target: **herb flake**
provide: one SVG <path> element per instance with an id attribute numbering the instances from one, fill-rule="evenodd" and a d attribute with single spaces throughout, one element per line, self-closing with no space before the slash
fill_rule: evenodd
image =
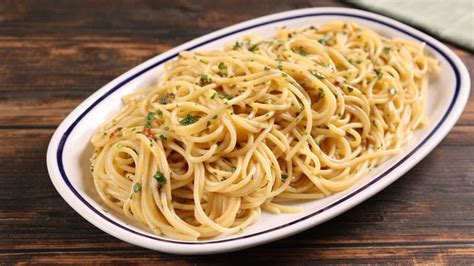
<path id="1" fill-rule="evenodd" d="M 241 48 L 241 46 L 242 46 L 240 42 L 237 41 L 237 43 L 236 41 L 232 49 L 235 50 L 239 50 L 237 49 Z"/>
<path id="2" fill-rule="evenodd" d="M 155 114 L 152 112 L 148 112 L 148 115 L 147 113 L 146 119 L 145 128 L 151 128 L 151 125 L 155 118 Z"/>
<path id="3" fill-rule="evenodd" d="M 157 171 L 153 177 L 154 178 L 158 181 L 159 184 L 166 184 L 166 179 L 163 174 L 162 172 L 158 171 Z"/>
<path id="4" fill-rule="evenodd" d="M 168 93 L 164 94 L 161 98 L 160 96 L 159 103 L 163 105 L 164 105 L 172 102 L 175 98 L 175 94 L 173 93 Z"/>
<path id="5" fill-rule="evenodd" d="M 188 114 L 185 118 L 179 121 L 180 124 L 183 125 L 189 125 L 194 123 L 198 121 L 200 117 L 201 116 L 195 116 Z"/>
<path id="6" fill-rule="evenodd" d="M 220 62 L 218 66 L 219 69 L 222 70 L 227 69 L 227 66 L 224 64 L 226 63 Z"/>
<path id="7" fill-rule="evenodd" d="M 156 113 L 156 114 L 158 117 L 162 117 L 163 116 L 163 112 L 161 110 L 157 110 Z"/>
<path id="8" fill-rule="evenodd" d="M 212 83 L 212 79 L 210 78 L 206 75 L 202 75 L 199 80 L 199 84 L 200 86 L 204 86 Z"/>
<path id="9" fill-rule="evenodd" d="M 134 192 L 137 193 L 140 191 L 141 191 L 141 184 L 137 182 L 137 183 L 134 184 L 133 189 Z"/>
<path id="10" fill-rule="evenodd" d="M 217 97 L 219 97 L 221 99 L 225 99 L 230 100 L 234 98 L 232 97 L 234 96 L 223 93 L 217 93 Z"/>

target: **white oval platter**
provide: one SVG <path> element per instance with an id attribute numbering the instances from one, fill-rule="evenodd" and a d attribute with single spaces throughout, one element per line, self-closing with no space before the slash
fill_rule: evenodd
<path id="1" fill-rule="evenodd" d="M 454 125 L 462 112 L 469 96 L 470 84 L 469 74 L 460 59 L 446 46 L 429 36 L 413 28 L 389 18 L 368 12 L 345 8 L 310 8 L 279 13 L 255 19 L 222 29 L 193 40 L 152 58 L 118 77 L 94 93 L 69 114 L 56 130 L 49 144 L 47 155 L 47 165 L 51 179 L 56 189 L 69 205 L 92 224 L 111 235 L 133 244 L 160 251 L 178 254 L 203 254 L 227 252 L 262 244 L 292 235 L 317 225 L 332 218 L 357 205 L 389 185 L 409 170 L 436 147 Z M 182 241 L 154 235 L 145 227 L 131 221 L 122 215 L 108 210 L 101 201 L 94 188 L 89 170 L 89 159 L 92 153 L 92 145 L 88 143 L 94 130 L 109 116 L 121 107 L 121 97 L 137 89 L 154 83 L 163 71 L 163 63 L 174 59 L 180 51 L 200 49 L 219 49 L 225 44 L 232 43 L 244 34 L 253 33 L 269 37 L 273 35 L 277 27 L 286 26 L 290 28 L 313 25 L 332 20 L 352 21 L 370 28 L 383 35 L 391 37 L 401 37 L 426 43 L 426 51 L 438 59 L 443 72 L 430 83 L 427 110 L 429 124 L 416 132 L 413 138 L 404 146 L 403 151 L 372 170 L 369 174 L 348 190 L 338 193 L 324 199 L 301 203 L 306 211 L 300 213 L 275 215 L 263 213 L 259 220 L 239 235 L 221 236 L 213 239 L 196 241 Z"/>

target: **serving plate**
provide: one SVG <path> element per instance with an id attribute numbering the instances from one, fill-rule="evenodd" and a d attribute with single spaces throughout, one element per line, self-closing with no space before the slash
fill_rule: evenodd
<path id="1" fill-rule="evenodd" d="M 468 98 L 470 87 L 469 74 L 460 59 L 444 45 L 431 37 L 395 20 L 368 12 L 345 8 L 308 8 L 270 15 L 248 21 L 205 35 L 152 58 L 118 77 L 94 93 L 69 114 L 56 130 L 49 144 L 47 155 L 48 170 L 53 184 L 64 200 L 84 218 L 102 230 L 120 239 L 139 246 L 170 253 L 183 254 L 203 254 L 225 252 L 242 249 L 280 239 L 317 225 L 353 207 L 380 191 L 400 177 L 429 153 L 446 135 L 456 122 L 463 110 Z M 438 59 L 443 73 L 432 78 L 429 89 L 427 107 L 428 125 L 415 132 L 414 136 L 403 148 L 401 153 L 388 159 L 349 189 L 326 198 L 298 204 L 306 209 L 302 213 L 274 215 L 264 212 L 257 222 L 238 235 L 223 235 L 209 240 L 189 241 L 182 241 L 154 235 L 147 228 L 128 219 L 122 215 L 109 210 L 101 201 L 95 190 L 89 168 L 89 159 L 93 150 L 89 140 L 98 126 L 121 107 L 121 97 L 137 89 L 155 83 L 163 70 L 163 63 L 174 59 L 180 51 L 191 50 L 221 49 L 224 44 L 232 43 L 244 34 L 254 33 L 267 37 L 274 35 L 276 27 L 286 26 L 290 28 L 313 25 L 332 20 L 352 21 L 370 28 L 383 35 L 391 37 L 401 37 L 426 43 L 427 52 Z"/>

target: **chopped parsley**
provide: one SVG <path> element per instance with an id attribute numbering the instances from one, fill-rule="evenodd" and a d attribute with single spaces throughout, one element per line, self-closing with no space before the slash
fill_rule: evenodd
<path id="1" fill-rule="evenodd" d="M 218 93 L 217 96 L 221 99 L 225 99 L 230 100 L 234 98 L 232 97 L 234 96 L 223 93 Z"/>
<path id="2" fill-rule="evenodd" d="M 157 116 L 162 117 L 163 116 L 163 112 L 161 110 L 157 110 L 156 113 Z"/>
<path id="3" fill-rule="evenodd" d="M 325 93 L 323 89 L 321 88 L 319 88 L 319 98 L 317 99 L 322 98 L 325 96 Z"/>
<path id="4" fill-rule="evenodd" d="M 264 70 L 266 70 L 266 71 L 270 70 L 270 68 L 266 66 L 265 65 Z"/>
<path id="5" fill-rule="evenodd" d="M 199 120 L 200 116 L 193 116 L 189 114 L 184 118 L 178 122 L 182 125 L 189 125 L 194 123 Z"/>
<path id="6" fill-rule="evenodd" d="M 116 145 L 117 149 L 120 149 L 124 146 L 120 143 L 119 143 Z"/>
<path id="7" fill-rule="evenodd" d="M 227 66 L 222 62 L 220 62 L 218 66 L 219 69 L 222 70 L 227 69 Z"/>
<path id="8" fill-rule="evenodd" d="M 155 114 L 151 112 L 148 112 L 147 116 L 146 117 L 146 121 L 145 128 L 151 128 L 151 125 L 155 118 Z"/>
<path id="9" fill-rule="evenodd" d="M 148 112 L 147 116 L 146 114 L 146 120 L 149 121 L 153 121 L 155 118 L 155 114 L 151 112 Z"/>
<path id="10" fill-rule="evenodd" d="M 308 53 L 305 51 L 301 49 L 301 50 L 298 51 L 298 55 L 299 54 L 302 56 L 306 56 Z"/>
<path id="11" fill-rule="evenodd" d="M 170 128 L 167 126 L 166 126 L 162 129 L 168 131 Z"/>
<path id="12" fill-rule="evenodd" d="M 163 140 L 162 141 L 167 139 L 167 137 L 162 134 L 160 134 L 159 138 L 161 139 L 159 140 Z"/>
<path id="13" fill-rule="evenodd" d="M 158 171 L 157 171 L 153 177 L 154 178 L 156 179 L 158 184 L 159 188 L 163 187 L 161 186 L 167 183 L 167 181 L 162 172 Z"/>
<path id="14" fill-rule="evenodd" d="M 237 167 L 232 167 L 231 170 L 231 172 L 235 172 L 236 168 Z"/>
<path id="15" fill-rule="evenodd" d="M 140 191 L 141 191 L 141 184 L 137 182 L 137 183 L 134 184 L 133 189 L 134 192 L 137 193 Z"/>
<path id="16" fill-rule="evenodd" d="M 208 84 L 212 83 L 212 79 L 210 78 L 206 75 L 202 75 L 199 80 L 199 85 L 202 86 L 208 85 Z"/>
<path id="17" fill-rule="evenodd" d="M 390 52 L 391 48 L 389 47 L 384 47 L 383 50 L 384 53 L 387 54 Z"/>
<path id="18" fill-rule="evenodd" d="M 248 50 L 248 51 L 253 52 L 254 52 L 260 48 L 258 47 L 260 43 L 256 43 L 258 44 L 255 44 L 249 47 Z"/>
<path id="19" fill-rule="evenodd" d="M 210 99 L 214 99 L 216 97 L 217 93 L 214 93 L 210 98 Z"/>
<path id="20" fill-rule="evenodd" d="M 173 93 L 167 93 L 165 94 L 159 99 L 159 103 L 163 105 L 166 104 L 167 104 L 173 101 L 174 98 L 175 100 L 175 94 Z"/>
<path id="21" fill-rule="evenodd" d="M 235 50 L 239 50 L 237 49 L 241 48 L 241 46 L 242 46 L 240 42 L 237 41 L 237 43 L 236 41 L 232 49 Z"/>
<path id="22" fill-rule="evenodd" d="M 226 77 L 227 77 L 228 73 L 227 72 L 227 65 L 225 63 L 221 62 L 220 62 L 218 66 L 218 68 L 220 71 L 220 75 Z"/>
<path id="23" fill-rule="evenodd" d="M 290 177 L 286 174 L 283 174 L 282 172 L 281 177 L 283 180 L 289 179 L 287 178 Z"/>

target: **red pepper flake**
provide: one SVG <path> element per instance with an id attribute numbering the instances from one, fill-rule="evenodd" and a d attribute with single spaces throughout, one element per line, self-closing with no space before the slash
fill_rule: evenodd
<path id="1" fill-rule="evenodd" d="M 118 135 L 118 134 L 122 129 L 122 127 L 119 127 L 117 128 L 110 134 L 109 139 L 111 139 Z"/>
<path id="2" fill-rule="evenodd" d="M 152 133 L 151 134 L 151 129 L 149 128 L 145 128 L 144 131 L 145 136 L 150 137 L 151 137 Z"/>

